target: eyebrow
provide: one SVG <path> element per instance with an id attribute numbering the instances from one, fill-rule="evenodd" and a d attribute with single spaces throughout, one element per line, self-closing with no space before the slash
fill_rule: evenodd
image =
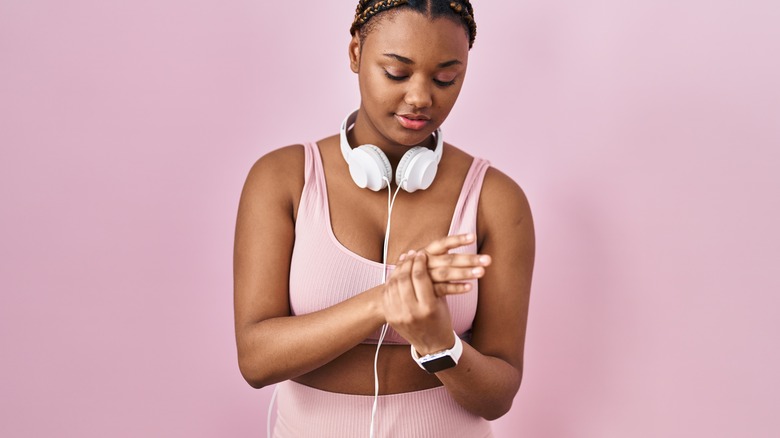
<path id="1" fill-rule="evenodd" d="M 413 65 L 416 63 L 410 59 L 396 54 L 390 53 L 385 53 L 384 56 L 387 57 L 392 58 L 398 61 L 408 65 Z M 463 62 L 455 59 L 438 64 L 437 68 L 445 68 L 454 65 L 459 65 Z"/>

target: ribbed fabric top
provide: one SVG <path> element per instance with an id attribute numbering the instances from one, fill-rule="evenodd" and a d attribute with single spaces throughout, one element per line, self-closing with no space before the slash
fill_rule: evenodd
<path id="1" fill-rule="evenodd" d="M 354 253 L 339 242 L 332 230 L 325 176 L 319 149 L 316 143 L 305 143 L 305 180 L 295 226 L 295 241 L 290 269 L 289 292 L 291 311 L 293 315 L 301 315 L 328 308 L 375 286 L 382 283 L 382 264 Z M 490 165 L 488 161 L 475 157 L 469 169 L 456 205 L 448 234 L 476 233 L 477 208 L 484 175 Z M 474 279 L 471 292 L 446 297 L 453 322 L 453 329 L 463 338 L 468 338 L 477 307 L 478 285 Z M 407 344 L 409 343 L 390 327 L 383 342 L 390 344 Z M 476 242 L 452 251 L 460 253 L 476 253 Z M 379 337 L 378 330 L 363 343 L 376 343 Z M 388 276 L 396 266 L 387 264 Z"/>

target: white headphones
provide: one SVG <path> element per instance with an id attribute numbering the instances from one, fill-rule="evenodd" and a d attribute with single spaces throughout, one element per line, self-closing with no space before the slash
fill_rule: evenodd
<path id="1" fill-rule="evenodd" d="M 368 144 L 352 149 L 348 142 L 347 135 L 347 129 L 353 125 L 358 113 L 358 109 L 345 118 L 341 126 L 340 137 L 341 150 L 344 157 L 349 166 L 349 170 L 353 180 L 360 187 L 377 191 L 387 187 L 387 182 L 392 180 L 392 170 L 389 160 L 379 147 Z M 412 192 L 429 188 L 433 181 L 437 171 L 437 166 L 441 159 L 443 150 L 443 139 L 440 127 L 434 134 L 437 142 L 434 152 L 420 146 L 413 147 L 405 153 L 399 163 L 395 176 L 395 182 L 408 192 Z"/>

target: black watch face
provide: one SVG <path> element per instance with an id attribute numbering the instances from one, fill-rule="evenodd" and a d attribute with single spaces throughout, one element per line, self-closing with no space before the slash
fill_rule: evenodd
<path id="1" fill-rule="evenodd" d="M 447 355 L 428 361 L 422 363 L 423 367 L 430 373 L 434 373 L 454 367 L 456 364 L 452 357 Z"/>

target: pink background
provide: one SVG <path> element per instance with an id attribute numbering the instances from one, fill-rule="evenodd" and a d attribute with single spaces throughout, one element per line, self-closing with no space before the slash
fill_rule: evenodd
<path id="1" fill-rule="evenodd" d="M 232 239 L 237 202 L 245 175 L 256 158 L 273 148 L 334 134 L 344 114 L 358 104 L 356 78 L 347 68 L 346 43 L 356 0 L 292 2 L 189 0 L 89 1 L 9 0 L 0 6 L 0 435 L 82 437 L 263 436 L 270 389 L 253 390 L 239 377 L 232 325 Z M 512 411 L 494 424 L 497 437 L 780 437 L 780 320 L 779 316 L 780 206 L 780 4 L 772 1 L 476 1 L 479 31 L 462 97 L 444 128 L 447 140 L 489 160 L 525 187 L 537 222 L 538 254 L 529 322 L 524 382 Z"/>

